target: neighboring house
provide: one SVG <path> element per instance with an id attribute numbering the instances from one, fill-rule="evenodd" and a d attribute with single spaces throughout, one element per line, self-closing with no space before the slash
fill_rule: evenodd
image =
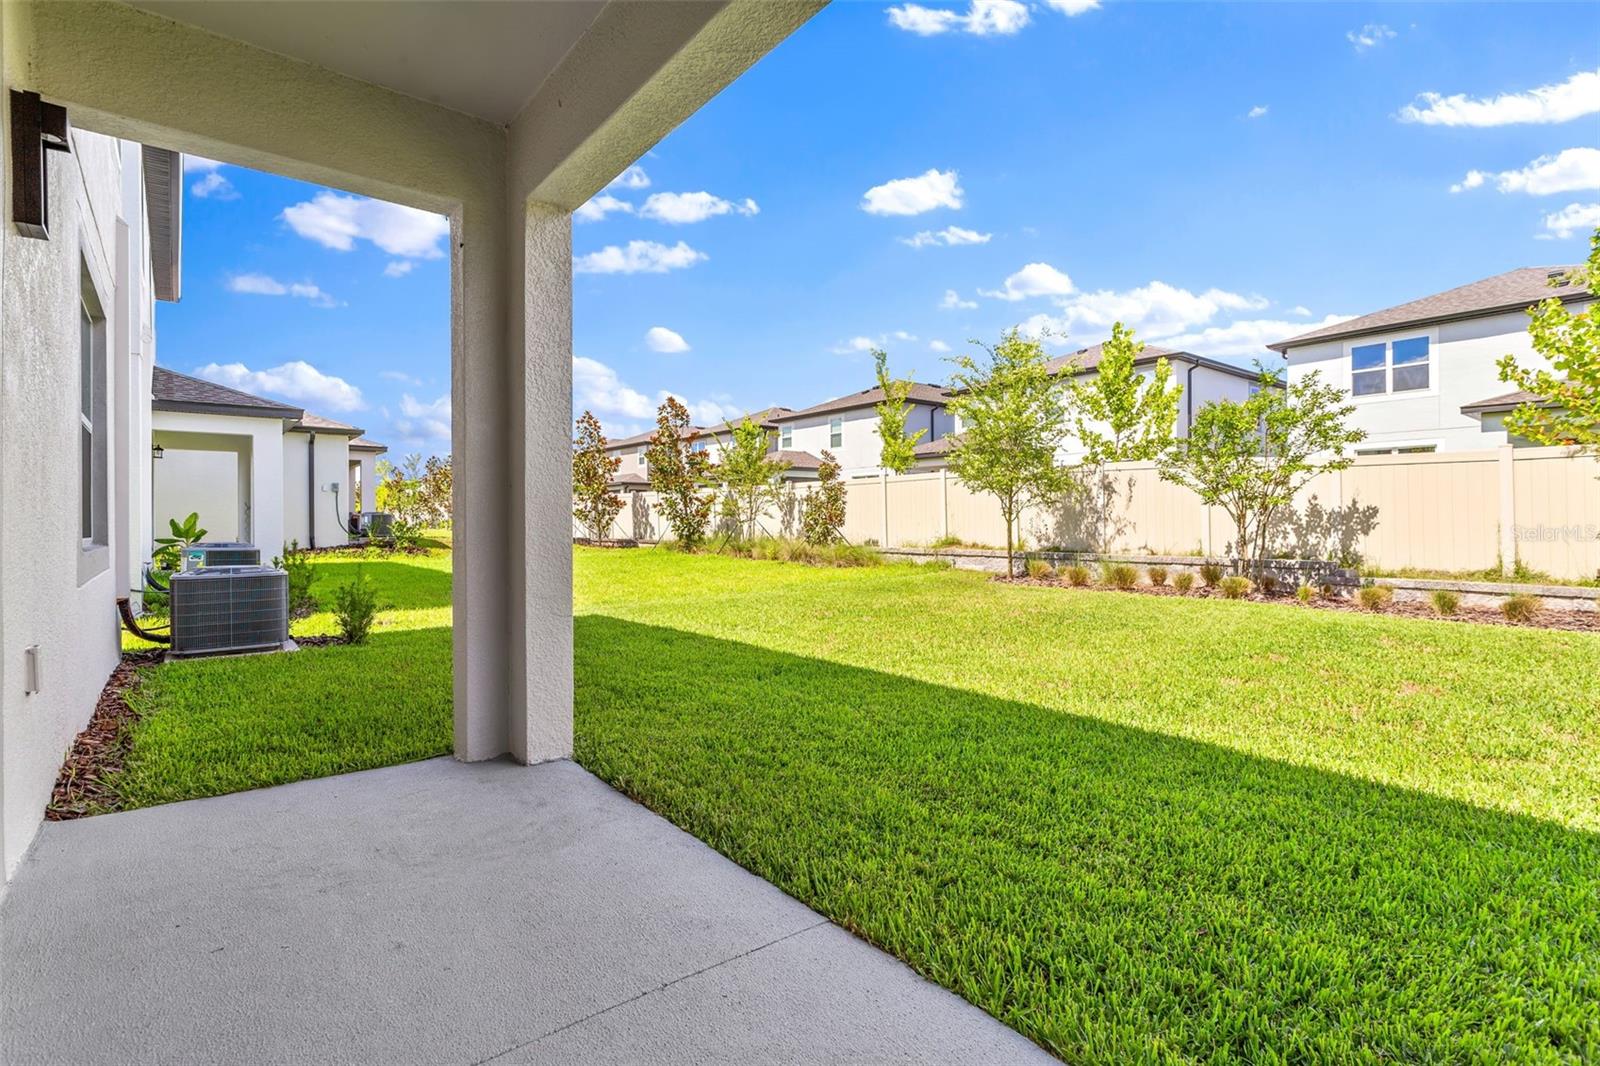
<path id="1" fill-rule="evenodd" d="M 1583 286 L 1564 282 L 1570 266 L 1520 268 L 1269 345 L 1287 358 L 1291 383 L 1317 369 L 1322 379 L 1348 393 L 1356 409 L 1351 422 L 1368 436 L 1356 450 L 1361 454 L 1474 450 L 1523 441 L 1508 437 L 1503 420 L 1506 413 L 1530 397 L 1507 392 L 1495 364 L 1508 353 L 1525 365 L 1546 365 L 1534 351 L 1528 329 L 1527 309 L 1548 297 L 1557 297 L 1577 310 L 1594 298 Z"/>
<path id="2" fill-rule="evenodd" d="M 777 419 L 791 413 L 788 408 L 773 407 L 764 411 L 733 419 L 708 427 L 691 427 L 683 435 L 695 434 L 695 449 L 707 452 L 712 462 L 720 462 L 723 446 L 730 440 L 734 426 L 743 422 L 745 417 L 753 419 L 770 432 L 769 452 L 774 458 L 790 464 L 780 479 L 798 481 L 815 479 L 821 462 L 818 456 L 803 450 L 780 448 Z M 610 482 L 610 487 L 627 491 L 641 491 L 649 488 L 647 450 L 657 431 L 653 429 L 633 436 L 608 442 L 605 449 L 608 455 L 620 457 L 622 464 Z"/>
<path id="3" fill-rule="evenodd" d="M 881 449 L 875 406 L 884 400 L 883 389 L 875 387 L 796 411 L 788 411 L 770 419 L 778 431 L 778 453 L 800 452 L 817 458 L 825 450 L 833 453 L 845 478 L 879 476 Z M 925 431 L 918 447 L 940 440 L 954 430 L 954 422 L 946 407 L 950 390 L 934 384 L 912 383 L 906 402 L 911 408 L 906 421 L 907 432 Z"/>
<path id="4" fill-rule="evenodd" d="M 182 161 L 176 154 L 73 127 L 64 152 L 48 152 L 42 192 L 48 208 L 48 232 L 26 232 L 13 204 L 3 234 L 4 319 L 0 381 L 0 598 L 0 704 L 5 710 L 0 741 L 0 848 L 8 880 L 34 836 L 66 749 L 87 718 L 121 653 L 115 601 L 133 590 L 150 544 L 150 377 L 155 357 L 155 301 L 178 299 L 182 188 Z M 12 116 L 28 103 L 12 97 Z"/>
<path id="5" fill-rule="evenodd" d="M 385 446 L 361 439 L 362 430 L 294 407 L 156 366 L 152 380 L 153 442 L 161 450 L 153 461 L 153 507 L 157 530 L 164 529 L 168 520 L 196 512 L 209 540 L 236 540 L 257 545 L 266 557 L 277 554 L 283 545 L 294 541 L 307 548 L 347 543 L 348 514 L 357 508 L 363 487 L 376 488 L 375 462 Z"/>

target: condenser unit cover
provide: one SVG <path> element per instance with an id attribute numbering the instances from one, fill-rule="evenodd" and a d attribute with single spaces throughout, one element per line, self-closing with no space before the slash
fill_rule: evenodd
<path id="1" fill-rule="evenodd" d="M 212 566 L 173 575 L 170 583 L 171 653 L 181 656 L 247 651 L 281 646 L 288 638 L 288 578 L 285 570 L 258 566 Z"/>

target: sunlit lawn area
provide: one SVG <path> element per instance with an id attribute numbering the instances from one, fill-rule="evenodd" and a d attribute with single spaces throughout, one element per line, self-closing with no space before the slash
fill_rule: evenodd
<path id="1" fill-rule="evenodd" d="M 1291 606 L 1001 585 L 972 573 L 903 567 L 833 570 L 650 550 L 577 550 L 577 760 L 746 866 L 1072 1061 L 1592 1061 L 1600 1044 L 1600 636 L 1297 609 Z M 432 755 L 450 746 L 448 556 L 363 563 L 394 605 L 367 648 L 311 648 L 294 655 L 167 665 L 151 672 L 127 780 L 131 800 L 156 802 Z M 325 584 L 354 561 L 323 561 Z M 328 632 L 332 619 L 317 616 L 296 631 Z"/>

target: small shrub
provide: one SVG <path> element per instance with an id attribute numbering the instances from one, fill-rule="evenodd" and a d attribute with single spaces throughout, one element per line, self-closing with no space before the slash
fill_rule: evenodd
<path id="1" fill-rule="evenodd" d="M 1028 559 L 1025 565 L 1027 576 L 1035 581 L 1048 581 L 1054 576 L 1054 568 L 1047 561 L 1040 559 Z"/>
<path id="2" fill-rule="evenodd" d="M 1153 565 L 1146 568 L 1146 574 L 1150 584 L 1153 586 L 1160 587 L 1166 585 L 1168 578 L 1168 570 L 1165 566 L 1157 565 Z"/>
<path id="3" fill-rule="evenodd" d="M 1317 592 L 1308 584 L 1302 584 L 1295 590 L 1295 596 L 1298 602 L 1305 604 L 1309 604 L 1314 598 Z"/>
<path id="4" fill-rule="evenodd" d="M 1330 582 L 1323 582 L 1320 586 L 1320 593 L 1323 599 L 1329 601 L 1334 601 L 1341 598 L 1341 594 L 1337 586 Z"/>
<path id="5" fill-rule="evenodd" d="M 1123 563 L 1113 565 L 1107 569 L 1106 574 L 1107 583 L 1120 590 L 1126 591 L 1131 590 L 1136 586 L 1138 578 L 1138 571 L 1133 565 Z"/>
<path id="6" fill-rule="evenodd" d="M 948 534 L 937 538 L 930 542 L 929 547 L 933 549 L 938 549 L 961 546 L 962 542 L 960 537 Z"/>
<path id="7" fill-rule="evenodd" d="M 1360 588 L 1357 594 L 1360 605 L 1365 609 L 1373 611 L 1380 611 L 1391 602 L 1393 597 L 1393 590 L 1387 586 L 1365 585 Z"/>
<path id="8" fill-rule="evenodd" d="M 1506 598 L 1500 605 L 1502 613 L 1510 621 L 1517 623 L 1530 623 L 1540 614 L 1541 605 L 1538 598 L 1529 594 L 1516 594 Z"/>
<path id="9" fill-rule="evenodd" d="M 1084 587 L 1090 585 L 1091 577 L 1089 569 L 1081 564 L 1075 564 L 1066 568 L 1065 572 L 1069 583 L 1075 587 Z"/>
<path id="10" fill-rule="evenodd" d="M 1230 599 L 1242 599 L 1249 595 L 1253 587 L 1249 579 L 1239 575 L 1232 575 L 1221 578 L 1217 583 L 1217 587 L 1224 597 Z"/>
<path id="11" fill-rule="evenodd" d="M 1199 568 L 1200 579 L 1206 587 L 1216 587 L 1223 577 L 1223 567 L 1219 564 L 1207 562 L 1202 564 Z"/>
<path id="12" fill-rule="evenodd" d="M 423 528 L 420 523 L 407 521 L 396 517 L 391 523 L 389 540 L 394 548 L 404 550 L 420 548 L 423 538 Z"/>
<path id="13" fill-rule="evenodd" d="M 333 612 L 342 636 L 349 644 L 363 644 L 367 639 L 377 611 L 377 595 L 375 587 L 366 579 L 362 569 L 358 565 L 353 579 L 335 589 L 333 596 Z"/>
<path id="14" fill-rule="evenodd" d="M 1196 578 L 1194 573 L 1188 570 L 1182 570 L 1175 574 L 1172 579 L 1173 588 L 1181 594 L 1188 594 L 1194 586 Z"/>
<path id="15" fill-rule="evenodd" d="M 1271 596 L 1276 593 L 1279 581 L 1278 577 L 1274 573 L 1264 571 L 1258 574 L 1258 584 L 1260 589 L 1264 595 Z"/>
<path id="16" fill-rule="evenodd" d="M 1430 596 L 1431 604 L 1435 612 L 1442 616 L 1455 615 L 1459 609 L 1460 599 L 1456 592 L 1445 589 L 1435 589 Z"/>
<path id="17" fill-rule="evenodd" d="M 315 609 L 317 602 L 310 590 L 316 576 L 308 552 L 300 548 L 297 540 L 284 547 L 282 556 L 272 559 L 272 566 L 285 570 L 288 576 L 288 596 L 291 616 L 302 616 Z"/>

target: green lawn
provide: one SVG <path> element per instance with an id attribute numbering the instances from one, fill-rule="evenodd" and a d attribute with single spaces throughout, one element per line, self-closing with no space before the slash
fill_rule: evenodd
<path id="1" fill-rule="evenodd" d="M 1600 1048 L 1600 638 L 1592 635 L 1305 610 L 1287 606 L 1000 585 L 968 572 L 903 567 L 837 570 L 665 552 L 577 550 L 576 699 L 578 761 L 736 860 L 1072 1061 L 1593 1061 Z M 398 608 L 365 649 L 310 649 L 292 656 L 165 665 L 148 682 L 128 776 L 143 803 L 430 755 L 449 744 L 447 559 L 366 563 Z"/>

